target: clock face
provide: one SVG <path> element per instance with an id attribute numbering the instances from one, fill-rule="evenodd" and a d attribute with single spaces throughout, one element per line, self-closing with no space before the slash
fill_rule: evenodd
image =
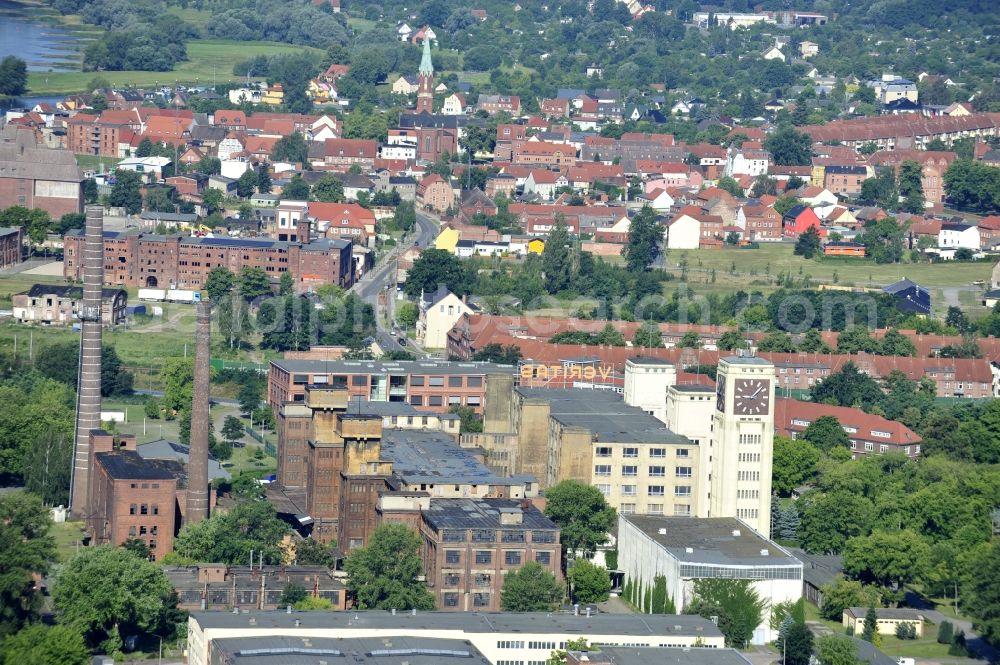
<path id="1" fill-rule="evenodd" d="M 741 415 L 764 415 L 769 412 L 770 400 L 770 381 L 765 379 L 737 379 L 734 386 L 734 412 Z"/>
<path id="2" fill-rule="evenodd" d="M 717 383 L 717 410 L 724 412 L 725 410 L 725 379 L 721 376 Z"/>

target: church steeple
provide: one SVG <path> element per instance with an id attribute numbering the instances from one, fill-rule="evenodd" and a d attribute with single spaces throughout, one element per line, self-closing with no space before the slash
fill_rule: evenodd
<path id="1" fill-rule="evenodd" d="M 433 95 L 434 91 L 433 74 L 434 72 L 431 57 L 430 42 L 430 38 L 425 35 L 423 45 L 423 52 L 421 61 L 418 72 L 417 112 L 433 113 Z"/>
<path id="2" fill-rule="evenodd" d="M 422 75 L 432 76 L 434 72 L 431 56 L 430 41 L 429 37 L 424 37 L 422 58 L 419 66 L 418 73 Z"/>

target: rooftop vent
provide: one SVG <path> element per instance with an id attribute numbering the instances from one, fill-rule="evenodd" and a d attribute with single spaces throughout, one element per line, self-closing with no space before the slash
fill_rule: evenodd
<path id="1" fill-rule="evenodd" d="M 687 547 L 686 546 L 685 551 L 688 554 L 692 554 L 693 552 L 693 548 L 691 547 Z"/>
<path id="2" fill-rule="evenodd" d="M 741 533 L 739 529 L 734 529 L 732 532 L 732 536 L 735 537 L 740 537 L 741 535 Z"/>
<path id="3" fill-rule="evenodd" d="M 767 549 L 761 549 L 760 551 L 760 555 L 763 556 L 768 556 L 769 554 L 769 550 Z"/>
<path id="4" fill-rule="evenodd" d="M 666 535 L 666 529 L 664 528 L 659 528 L 657 532 L 661 535 Z"/>

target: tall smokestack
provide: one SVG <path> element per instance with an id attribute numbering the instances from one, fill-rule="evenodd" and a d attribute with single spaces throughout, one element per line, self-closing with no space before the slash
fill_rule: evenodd
<path id="1" fill-rule="evenodd" d="M 197 312 L 193 385 L 193 399 L 191 417 L 186 516 L 187 523 L 199 522 L 208 516 L 208 448 L 210 420 L 209 413 L 210 349 L 211 304 L 206 300 L 197 303 Z"/>
<path id="2" fill-rule="evenodd" d="M 83 298 L 79 313 L 81 328 L 73 469 L 71 477 L 70 507 L 72 516 L 85 517 L 88 511 L 90 475 L 90 452 L 89 434 L 91 430 L 100 429 L 102 325 L 101 316 L 104 254 L 103 249 L 103 206 L 88 206 L 86 210 L 85 239 L 83 253 Z"/>

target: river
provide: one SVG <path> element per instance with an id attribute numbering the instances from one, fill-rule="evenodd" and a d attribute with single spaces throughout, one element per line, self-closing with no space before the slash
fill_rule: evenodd
<path id="1" fill-rule="evenodd" d="M 80 58 L 78 37 L 69 30 L 31 15 L 30 11 L 24 6 L 9 0 L 0 0 L 0 58 L 13 54 L 26 61 L 29 71 L 78 71 Z"/>
<path id="2" fill-rule="evenodd" d="M 10 0 L 0 0 L 0 59 L 12 54 L 26 61 L 30 72 L 53 72 L 78 71 L 81 54 L 79 49 L 80 39 L 72 31 L 32 14 L 30 8 Z M 54 103 L 62 97 L 26 97 L 18 99 L 0 99 L 0 112 L 13 108 L 30 108 L 40 102 Z"/>

